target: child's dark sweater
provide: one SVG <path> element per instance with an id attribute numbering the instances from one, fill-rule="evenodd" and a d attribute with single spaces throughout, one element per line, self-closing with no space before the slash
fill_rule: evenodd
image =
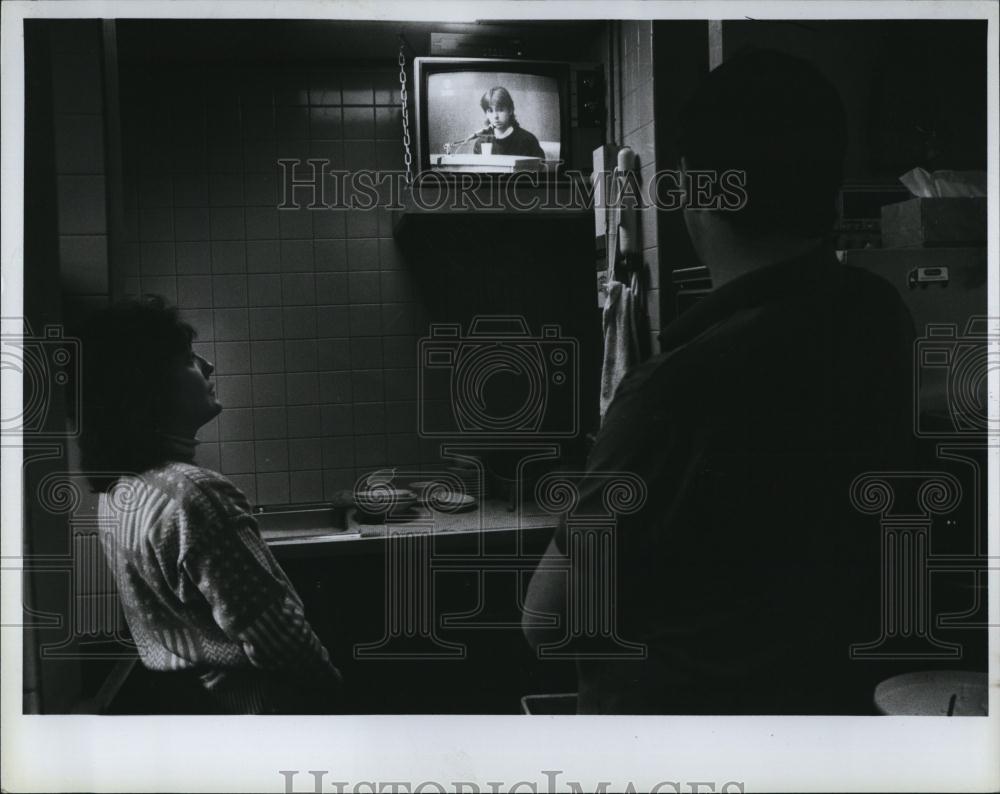
<path id="1" fill-rule="evenodd" d="M 519 127 L 515 127 L 512 133 L 507 137 L 495 139 L 493 143 L 492 154 L 501 155 L 516 155 L 538 157 L 544 159 L 545 154 L 535 135 Z M 481 153 L 481 141 L 477 140 L 473 151 L 477 154 Z"/>

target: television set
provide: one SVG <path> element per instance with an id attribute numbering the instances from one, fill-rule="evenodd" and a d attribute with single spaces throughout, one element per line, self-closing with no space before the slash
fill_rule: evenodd
<path id="1" fill-rule="evenodd" d="M 530 171 L 545 179 L 559 179 L 568 167 L 585 169 L 591 161 L 591 151 L 603 140 L 603 103 L 599 101 L 603 87 L 595 67 L 583 68 L 563 62 L 484 58 L 421 57 L 414 60 L 415 114 L 418 172 L 508 174 Z M 587 99 L 586 113 L 580 113 L 580 97 Z M 580 136 L 581 127 L 590 133 Z"/>

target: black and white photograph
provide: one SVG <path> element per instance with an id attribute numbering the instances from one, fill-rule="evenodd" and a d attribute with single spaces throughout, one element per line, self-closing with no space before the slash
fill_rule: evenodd
<path id="1" fill-rule="evenodd" d="M 998 491 L 1000 356 L 998 281 L 998 6 L 988 3 L 767 4 L 569 3 L 40 2 L 3 3 L 2 408 L 2 790 L 9 791 L 673 792 L 995 790 L 1000 786 Z"/>

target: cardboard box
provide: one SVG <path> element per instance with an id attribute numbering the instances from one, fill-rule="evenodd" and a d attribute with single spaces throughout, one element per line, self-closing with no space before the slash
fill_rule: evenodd
<path id="1" fill-rule="evenodd" d="M 987 234 L 986 209 L 986 197 L 973 198 L 915 198 L 881 207 L 882 247 L 980 246 L 985 244 Z"/>

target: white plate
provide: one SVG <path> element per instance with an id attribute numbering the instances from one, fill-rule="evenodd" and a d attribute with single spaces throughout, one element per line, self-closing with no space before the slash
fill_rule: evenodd
<path id="1" fill-rule="evenodd" d="M 478 503 L 476 496 L 460 492 L 449 492 L 447 484 L 437 481 L 417 481 L 409 485 L 417 494 L 418 499 L 421 504 L 446 512 L 457 512 L 475 507 Z"/>
<path id="2" fill-rule="evenodd" d="M 437 495 L 431 500 L 424 503 L 437 510 L 444 512 L 459 512 L 474 508 L 478 503 L 477 499 L 466 494 L 453 493 Z"/>

